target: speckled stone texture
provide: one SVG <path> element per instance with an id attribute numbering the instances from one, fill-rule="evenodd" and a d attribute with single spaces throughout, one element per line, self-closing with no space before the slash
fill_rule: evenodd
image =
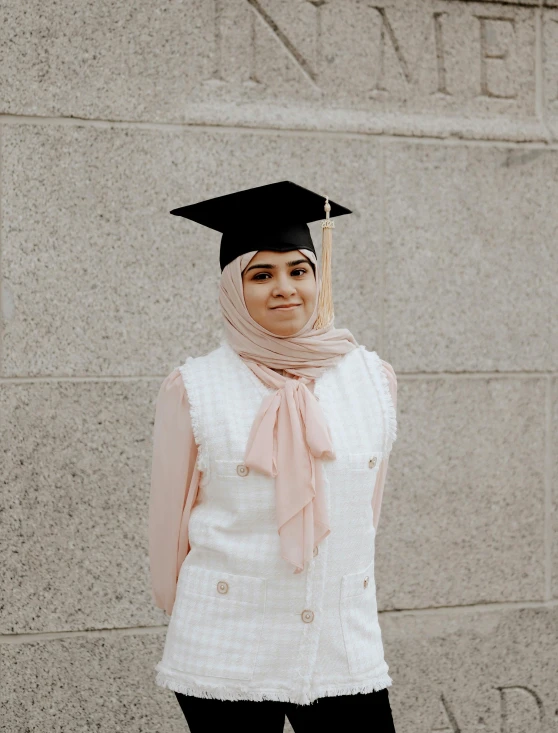
<path id="1" fill-rule="evenodd" d="M 543 67 L 545 83 L 543 89 L 545 110 L 554 140 L 558 137 L 558 9 L 543 10 L 542 35 L 542 49 Z M 558 2 L 555 0 L 547 5 L 552 5 L 558 8 Z"/>
<path id="2" fill-rule="evenodd" d="M 557 81 L 549 41 L 541 52 L 537 27 L 541 21 L 552 36 L 555 0 L 511 2 L 462 2 L 451 0 L 385 0 L 378 4 L 324 0 L 209 0 L 131 5 L 123 0 L 106 3 L 83 3 L 5 0 L 2 7 L 2 36 L 9 40 L 0 59 L 1 111 L 9 114 L 166 123 L 222 124 L 279 128 L 327 129 L 499 139 L 546 139 L 548 131 L 537 96 L 536 58 L 543 58 L 544 85 L 555 95 Z"/>
<path id="3" fill-rule="evenodd" d="M 457 611 L 391 614 L 380 618 L 385 639 L 386 659 L 397 683 L 390 687 L 390 699 L 397 733 L 448 731 L 505 733 L 554 733 L 558 722 L 558 711 L 556 703 L 556 680 L 558 676 L 558 658 L 556 652 L 556 630 L 558 626 L 558 610 L 556 606 L 535 606 L 528 608 L 503 608 L 479 612 L 463 609 Z"/>
<path id="4" fill-rule="evenodd" d="M 0 576 L 0 596 L 11 601 L 0 605 L 0 630 L 5 634 L 64 631 L 157 625 L 165 622 L 166 615 L 152 605 L 148 572 L 147 515 L 152 432 L 158 381 L 151 379 L 126 381 L 32 382 L 0 385 L 0 440 L 3 477 L 7 490 L 2 493 L 3 524 L 0 539 L 3 561 Z"/>
<path id="5" fill-rule="evenodd" d="M 548 390 L 551 396 L 551 406 L 549 411 L 551 414 L 551 436 L 550 440 L 549 453 L 551 457 L 550 474 L 553 478 L 553 482 L 549 482 L 550 488 L 553 494 L 549 490 L 548 525 L 548 534 L 555 539 L 552 545 L 552 570 L 551 574 L 552 582 L 552 588 L 551 593 L 553 598 L 558 599 L 558 539 L 558 495 L 558 379 L 554 378 L 549 381 Z"/>
<path id="6" fill-rule="evenodd" d="M 541 378 L 456 378 L 449 377 L 404 379 L 398 390 L 399 435 L 397 449 L 393 449 L 377 538 L 377 571 L 378 605 L 380 609 L 427 608 L 501 602 L 545 600 L 545 543 L 543 530 L 545 513 L 545 380 Z"/>
<path id="7" fill-rule="evenodd" d="M 0 730 L 9 733 L 87 733 L 93 731 L 112 733 L 183 733 L 188 730 L 174 693 L 153 685 L 153 669 L 163 649 L 163 633 L 119 633 L 69 636 L 61 638 L 0 645 L 0 671 L 1 675 L 0 698 L 2 713 Z"/>
<path id="8" fill-rule="evenodd" d="M 505 146 L 479 147 L 406 143 L 389 144 L 386 154 L 385 328 L 388 335 L 386 357 L 393 360 L 394 368 L 437 372 L 545 370 L 558 368 L 558 253 L 557 249 L 558 227 L 555 204 L 558 199 L 558 150 L 509 148 Z"/>

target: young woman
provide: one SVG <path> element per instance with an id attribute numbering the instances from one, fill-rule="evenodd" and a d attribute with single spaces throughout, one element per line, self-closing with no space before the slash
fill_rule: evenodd
<path id="1" fill-rule="evenodd" d="M 222 231 L 220 296 L 225 338 L 218 348 L 203 356 L 188 359 L 163 380 L 156 402 L 150 510 L 150 564 L 154 603 L 171 615 L 162 659 L 157 666 L 156 683 L 174 691 L 192 733 L 219 730 L 225 726 L 246 731 L 282 731 L 286 715 L 295 731 L 338 731 L 340 725 L 394 733 L 388 689 L 392 682 L 385 659 L 377 612 L 374 572 L 374 545 L 390 451 L 396 436 L 396 378 L 390 365 L 357 343 L 349 330 L 319 325 L 324 289 L 307 223 L 323 216 L 324 198 L 289 182 L 279 182 L 171 211 Z M 331 216 L 351 212 L 331 202 Z M 282 210 L 280 225 L 272 214 Z"/>

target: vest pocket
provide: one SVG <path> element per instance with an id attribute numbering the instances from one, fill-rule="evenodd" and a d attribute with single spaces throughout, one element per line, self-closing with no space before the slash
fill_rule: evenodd
<path id="1" fill-rule="evenodd" d="M 373 670 L 383 658 L 383 648 L 380 629 L 377 617 L 377 606 L 374 576 L 374 565 L 373 560 L 365 570 L 343 576 L 341 582 L 340 607 L 340 613 L 343 635 L 349 668 L 351 674 L 362 674 Z"/>
<path id="2" fill-rule="evenodd" d="M 238 460 L 229 460 L 215 459 L 215 474 L 217 478 L 235 478 L 233 479 L 243 478 L 248 475 L 249 471 L 248 466 L 247 468 L 240 457 Z"/>
<path id="3" fill-rule="evenodd" d="M 368 472 L 370 477 L 375 476 L 378 470 L 382 458 L 384 454 L 383 451 L 371 451 L 367 453 L 348 453 L 348 466 L 350 471 L 357 471 Z"/>
<path id="4" fill-rule="evenodd" d="M 225 573 L 200 567 L 183 564 L 179 576 L 176 599 L 168 630 L 169 642 L 167 663 L 179 670 L 198 675 L 248 680 L 252 678 L 261 636 L 265 612 L 266 578 Z"/>

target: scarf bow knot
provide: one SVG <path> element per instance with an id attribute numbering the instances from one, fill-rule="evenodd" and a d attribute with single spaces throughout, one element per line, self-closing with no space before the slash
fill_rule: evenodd
<path id="1" fill-rule="evenodd" d="M 245 453 L 245 464 L 257 471 L 275 478 L 276 505 L 282 557 L 295 566 L 295 572 L 300 572 L 304 568 L 304 563 L 312 558 L 314 549 L 330 532 L 323 488 L 322 466 L 315 459 L 335 459 L 330 432 L 318 401 L 306 385 L 306 381 L 286 378 L 274 373 L 272 378 L 283 381 L 282 385 L 263 399 L 252 426 Z M 259 365 L 247 362 L 251 369 L 261 376 Z"/>

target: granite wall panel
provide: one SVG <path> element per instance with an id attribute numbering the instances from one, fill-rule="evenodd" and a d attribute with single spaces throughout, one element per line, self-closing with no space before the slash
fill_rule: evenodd
<path id="1" fill-rule="evenodd" d="M 0 604 L 0 634 L 16 634 L 165 624 L 166 615 L 152 604 L 148 571 L 147 519 L 154 408 L 158 379 L 135 381 L 28 382 L 0 385 L 0 434 L 3 486 L 1 502 L 4 519 L 0 540 L 3 570 L 0 576 L 0 596 L 10 601 Z"/>
<path id="2" fill-rule="evenodd" d="M 93 3 L 48 2 L 7 0 L 3 6 L 3 35 L 8 41 L 0 58 L 1 111 L 5 114 L 168 123 L 222 124 L 282 128 L 326 129 L 499 139 L 547 139 L 549 134 L 537 96 L 536 64 L 538 57 L 537 2 L 457 2 L 450 0 L 380 0 L 373 2 L 323 0 L 177 0 L 165 4 Z M 558 83 L 555 69 L 547 66 L 550 87 Z"/>
<path id="3" fill-rule="evenodd" d="M 386 358 L 405 371 L 512 371 L 557 369 L 558 363 L 558 259 L 557 255 L 558 227 L 554 201 L 558 200 L 558 156 L 555 150 L 498 146 L 486 146 L 414 144 L 409 141 L 390 144 L 386 151 L 385 302 Z M 390 333 L 398 334 L 392 346 Z"/>
<path id="4" fill-rule="evenodd" d="M 377 539 L 377 570 L 378 602 L 381 609 L 427 608 L 492 603 L 543 601 L 546 597 L 544 520 L 545 514 L 545 414 L 546 386 L 544 378 L 483 377 L 479 375 L 463 378 L 423 376 L 403 380 L 398 389 L 398 439 L 390 460 Z"/>
<path id="5" fill-rule="evenodd" d="M 2 681 L 0 688 L 0 702 L 3 713 L 0 730 L 10 733 L 88 733 L 93 730 L 108 733 L 181 733 L 188 730 L 174 694 L 154 685 L 154 667 L 162 654 L 163 634 L 137 632 L 133 634 L 68 635 L 62 638 L 0 644 L 0 669 Z"/>

